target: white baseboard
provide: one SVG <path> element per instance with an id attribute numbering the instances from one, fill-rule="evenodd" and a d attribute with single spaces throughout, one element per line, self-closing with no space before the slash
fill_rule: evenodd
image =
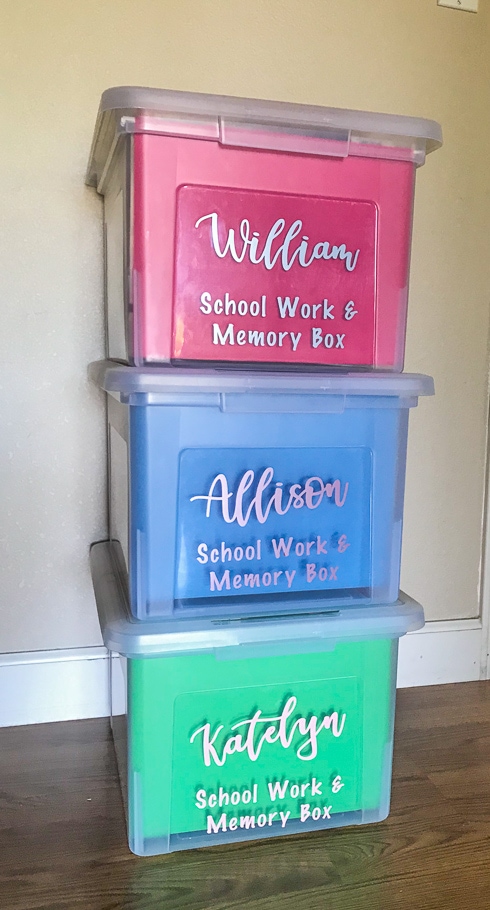
<path id="1" fill-rule="evenodd" d="M 405 636 L 400 640 L 397 681 L 398 688 L 472 681 L 482 678 L 481 660 L 483 641 L 483 633 L 481 621 L 477 619 L 444 621 L 426 623 L 423 629 Z"/>
<path id="2" fill-rule="evenodd" d="M 110 713 L 109 696 L 108 656 L 105 647 L 94 647 L 77 649 L 5 654 L 0 654 L 0 727 L 105 716 Z"/>
<path id="3" fill-rule="evenodd" d="M 109 716 L 108 666 L 107 651 L 102 647 L 0 655 L 0 727 Z M 460 620 L 462 621 L 428 623 L 420 632 L 409 634 L 400 640 L 397 686 L 408 687 L 475 680 L 481 679 L 482 628 L 480 620 Z"/>

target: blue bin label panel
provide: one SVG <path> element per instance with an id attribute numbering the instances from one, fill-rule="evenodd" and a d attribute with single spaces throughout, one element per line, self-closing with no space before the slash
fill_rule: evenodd
<path id="1" fill-rule="evenodd" d="M 186 449 L 180 454 L 178 493 L 177 531 L 178 546 L 176 570 L 175 595 L 178 600 L 233 597 L 258 597 L 316 592 L 341 592 L 370 586 L 372 454 L 368 448 L 337 447 L 333 448 L 230 449 Z"/>

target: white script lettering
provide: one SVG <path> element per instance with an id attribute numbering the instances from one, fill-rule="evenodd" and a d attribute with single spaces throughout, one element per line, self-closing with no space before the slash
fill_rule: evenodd
<path id="1" fill-rule="evenodd" d="M 258 758 L 264 744 L 279 743 L 284 750 L 290 748 L 297 732 L 304 740 L 296 745 L 296 755 L 300 760 L 310 761 L 318 755 L 318 737 L 322 730 L 330 731 L 336 739 L 342 735 L 346 719 L 346 714 L 339 715 L 337 711 L 319 717 L 313 714 L 302 716 L 290 723 L 289 720 L 296 709 L 297 699 L 293 694 L 287 701 L 280 715 L 265 718 L 259 708 L 252 717 L 233 724 L 228 734 L 219 746 L 217 742 L 225 727 L 220 723 L 212 734 L 209 722 L 196 729 L 189 739 L 192 744 L 198 735 L 202 733 L 202 747 L 204 764 L 209 767 L 213 762 L 218 766 L 223 766 L 230 754 L 246 752 L 250 761 L 255 762 Z M 245 727 L 245 732 L 235 732 Z"/>
<path id="2" fill-rule="evenodd" d="M 282 482 L 275 482 L 272 494 L 266 503 L 266 492 L 273 482 L 274 472 L 273 467 L 266 467 L 256 481 L 251 501 L 245 507 L 244 496 L 253 487 L 255 480 L 255 472 L 250 469 L 243 474 L 235 494 L 229 490 L 227 476 L 223 473 L 217 474 L 212 481 L 208 493 L 190 497 L 190 501 L 201 500 L 206 501 L 206 517 L 210 518 L 212 502 L 220 503 L 222 517 L 226 523 L 236 522 L 241 527 L 245 527 L 254 513 L 259 523 L 265 524 L 272 509 L 279 515 L 285 515 L 292 507 L 296 509 L 305 507 L 311 510 L 318 508 L 325 496 L 341 509 L 346 500 L 349 484 L 345 483 L 343 489 L 340 479 L 326 482 L 317 476 L 308 478 L 303 485 L 296 483 L 292 484 L 287 493 Z M 235 497 L 234 508 L 231 501 Z"/>
<path id="3" fill-rule="evenodd" d="M 196 229 L 205 221 L 210 220 L 212 245 L 216 255 L 222 259 L 228 255 L 237 263 L 243 262 L 247 255 L 250 262 L 255 265 L 262 263 L 267 270 L 272 270 L 278 261 L 284 271 L 288 272 L 296 261 L 303 268 L 307 268 L 316 260 L 342 260 L 347 271 L 353 272 L 357 264 L 360 250 L 349 251 L 344 243 L 336 245 L 326 241 L 322 241 L 310 246 L 310 238 L 303 234 L 303 222 L 298 218 L 286 229 L 285 218 L 278 218 L 271 227 L 265 239 L 261 241 L 260 233 L 252 229 L 249 221 L 246 217 L 240 222 L 238 236 L 235 228 L 228 228 L 225 242 L 221 243 L 220 238 L 226 229 L 222 226 L 221 232 L 218 212 L 211 212 L 199 218 L 195 224 Z M 298 245 L 292 247 L 292 243 L 299 234 L 303 235 Z M 273 250 L 273 242 L 281 237 L 279 245 Z"/>

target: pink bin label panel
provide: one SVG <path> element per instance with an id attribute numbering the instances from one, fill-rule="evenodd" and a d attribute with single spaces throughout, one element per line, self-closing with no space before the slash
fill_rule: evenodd
<path id="1" fill-rule="evenodd" d="M 370 201 L 187 185 L 177 190 L 174 298 L 173 359 L 194 360 L 358 365 L 373 363 L 375 352 L 376 300 L 377 205 Z"/>

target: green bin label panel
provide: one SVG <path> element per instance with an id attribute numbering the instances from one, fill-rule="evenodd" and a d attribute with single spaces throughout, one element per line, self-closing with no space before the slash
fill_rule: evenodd
<path id="1" fill-rule="evenodd" d="M 149 841 L 178 835 L 209 834 L 211 840 L 255 833 L 285 834 L 305 822 L 305 827 L 335 825 L 335 816 L 378 809 L 389 784 L 393 710 L 395 644 L 388 639 L 331 644 L 331 650 L 315 652 L 274 656 L 220 659 L 208 654 L 128 661 L 130 823 L 138 837 Z"/>
<path id="2" fill-rule="evenodd" d="M 326 820 L 334 813 L 352 810 L 359 807 L 358 775 L 361 747 L 360 738 L 358 680 L 353 677 L 334 680 L 297 683 L 286 693 L 283 686 L 251 687 L 242 690 L 228 689 L 183 695 L 176 699 L 174 718 L 173 784 L 171 807 L 171 832 L 204 830 L 209 834 L 257 827 L 286 828 L 289 820 Z"/>

